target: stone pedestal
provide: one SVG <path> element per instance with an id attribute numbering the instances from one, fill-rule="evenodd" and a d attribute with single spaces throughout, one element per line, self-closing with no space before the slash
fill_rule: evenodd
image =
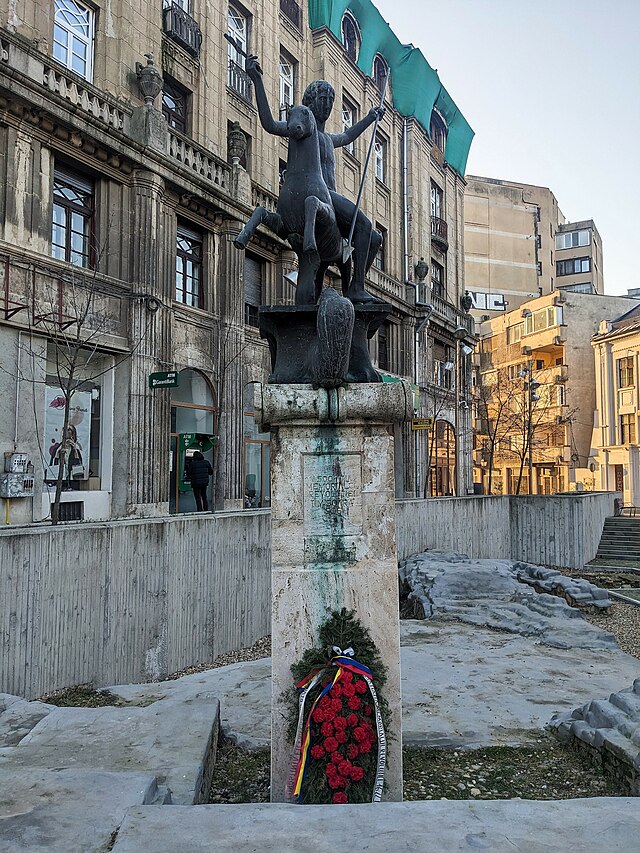
<path id="1" fill-rule="evenodd" d="M 336 609 L 354 609 L 377 645 L 389 674 L 384 693 L 391 711 L 384 799 L 402 800 L 401 713 L 399 641 L 398 580 L 395 532 L 395 503 L 392 425 L 412 417 L 413 399 L 409 384 L 400 383 L 356 384 L 328 391 L 307 385 L 255 385 L 255 412 L 261 414 L 264 429 L 271 429 L 272 561 L 272 675 L 273 679 L 271 801 L 283 801 L 292 749 L 286 738 L 286 704 L 282 694 L 292 687 L 291 664 L 299 659 L 305 650 L 318 643 L 318 628 Z"/>

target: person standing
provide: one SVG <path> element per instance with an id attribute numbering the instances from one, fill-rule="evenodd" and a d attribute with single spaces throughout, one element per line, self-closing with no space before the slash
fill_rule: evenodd
<path id="1" fill-rule="evenodd" d="M 196 503 L 197 511 L 208 511 L 208 505 L 207 492 L 209 481 L 209 477 L 214 473 L 210 463 L 206 460 L 200 451 L 195 451 L 191 459 L 188 469 L 191 487 L 193 492 Z"/>

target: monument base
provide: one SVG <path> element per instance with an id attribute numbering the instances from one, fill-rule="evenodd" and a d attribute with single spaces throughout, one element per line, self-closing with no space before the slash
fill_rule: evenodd
<path id="1" fill-rule="evenodd" d="M 287 737 L 288 704 L 284 695 L 294 686 L 290 666 L 318 641 L 318 628 L 335 610 L 352 609 L 374 640 L 388 673 L 383 692 L 391 713 L 383 800 L 402 800 L 402 758 L 398 578 L 395 532 L 395 503 L 393 440 L 388 426 L 412 417 L 412 390 L 406 382 L 387 384 L 358 384 L 328 391 L 305 385 L 256 385 L 255 412 L 261 414 L 263 428 L 271 429 L 272 621 L 272 749 L 271 800 L 283 802 L 292 756 L 292 746 Z"/>

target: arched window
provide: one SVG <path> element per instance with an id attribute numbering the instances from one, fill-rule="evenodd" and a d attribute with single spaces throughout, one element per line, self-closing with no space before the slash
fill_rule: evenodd
<path id="1" fill-rule="evenodd" d="M 379 91 L 382 93 L 384 88 L 386 79 L 389 72 L 389 67 L 385 59 L 381 55 L 377 54 L 374 59 L 373 66 L 373 79 Z M 389 88 L 387 83 L 387 95 Z"/>
<path id="2" fill-rule="evenodd" d="M 213 466 L 216 423 L 216 409 L 214 392 L 209 382 L 203 374 L 196 370 L 185 369 L 179 372 L 179 385 L 171 390 L 171 449 L 169 509 L 171 513 L 196 511 L 196 505 L 189 478 L 189 462 L 195 452 L 200 451 Z M 214 485 L 211 478 L 208 489 L 208 496 L 211 502 Z"/>
<path id="3" fill-rule="evenodd" d="M 431 114 L 429 134 L 433 143 L 440 151 L 444 153 L 446 144 L 447 132 L 447 126 L 441 115 L 434 109 Z"/>
<path id="4" fill-rule="evenodd" d="M 342 42 L 347 56 L 354 62 L 356 62 L 360 43 L 359 31 L 358 26 L 354 18 L 347 12 L 342 19 L 341 28 Z"/>

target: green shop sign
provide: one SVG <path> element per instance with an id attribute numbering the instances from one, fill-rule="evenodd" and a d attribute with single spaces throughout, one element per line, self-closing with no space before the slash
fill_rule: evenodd
<path id="1" fill-rule="evenodd" d="M 179 371 L 169 371 L 167 372 L 158 372 L 150 374 L 148 378 L 149 382 L 149 388 L 153 389 L 157 388 L 172 387 L 179 387 Z"/>

